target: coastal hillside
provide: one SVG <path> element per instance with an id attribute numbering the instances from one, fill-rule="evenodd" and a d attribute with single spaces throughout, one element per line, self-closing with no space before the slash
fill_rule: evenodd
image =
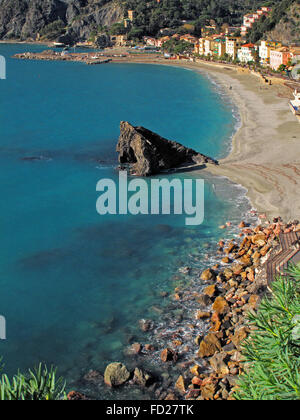
<path id="1" fill-rule="evenodd" d="M 0 0 L 0 39 L 18 39 L 25 40 L 30 38 L 39 39 L 55 40 L 62 38 L 63 42 L 86 40 L 100 33 L 103 27 L 109 27 L 123 17 L 122 9 L 118 1 L 102 0 L 12 0 Z"/>
<path id="2" fill-rule="evenodd" d="M 270 15 L 259 20 L 260 21 L 255 22 L 248 34 L 248 41 L 255 43 L 262 39 L 275 40 L 284 44 L 289 45 L 295 43 L 300 43 L 300 0 L 282 0 L 275 5 Z"/>
<path id="3" fill-rule="evenodd" d="M 276 34 L 284 34 L 290 39 L 297 38 L 296 33 L 299 28 L 298 0 L 271 0 L 267 1 L 259 0 L 153 0 L 146 1 L 141 0 L 15 0 L 0 0 L 0 39 L 26 39 L 55 40 L 67 43 L 74 43 L 80 41 L 95 40 L 100 34 L 117 33 L 127 33 L 130 39 L 140 38 L 146 35 L 157 36 L 161 30 L 166 28 L 176 31 L 190 32 L 197 36 L 201 35 L 202 29 L 207 25 L 215 25 L 220 28 L 225 24 L 239 27 L 245 14 L 251 13 L 261 6 L 270 6 L 276 9 L 270 19 L 262 19 L 260 26 L 255 25 L 249 36 L 255 42 L 267 32 L 274 29 Z M 132 17 L 128 25 L 124 27 L 123 18 L 128 16 L 128 11 L 132 11 Z M 285 13 L 294 2 L 296 9 L 291 9 L 290 13 Z M 275 26 L 280 22 L 279 27 Z M 288 29 L 291 23 L 292 28 Z"/>
<path id="4" fill-rule="evenodd" d="M 140 0 L 125 0 L 125 11 L 133 10 L 134 14 L 133 25 L 132 31 L 136 34 L 149 35 L 155 36 L 163 28 L 174 29 L 176 33 L 181 32 L 192 32 L 197 36 L 201 36 L 203 28 L 208 25 L 216 26 L 218 31 L 225 24 L 239 27 L 243 21 L 244 15 L 255 12 L 259 8 L 264 6 L 280 8 L 282 4 L 284 9 L 286 9 L 286 4 L 296 0 L 271 0 L 267 1 L 259 0 L 164 0 L 154 0 L 147 2 Z"/>
<path id="5" fill-rule="evenodd" d="M 293 3 L 291 7 L 288 10 L 285 15 L 275 27 L 273 30 L 267 33 L 267 39 L 274 39 L 278 40 L 284 44 L 300 43 L 300 0 L 297 2 Z"/>

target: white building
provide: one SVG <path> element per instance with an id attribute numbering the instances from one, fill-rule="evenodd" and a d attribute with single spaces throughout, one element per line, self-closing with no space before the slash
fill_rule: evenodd
<path id="1" fill-rule="evenodd" d="M 237 54 L 240 62 L 245 63 L 251 62 L 255 60 L 255 54 L 256 48 L 254 44 L 245 44 L 239 49 Z"/>
<path id="2" fill-rule="evenodd" d="M 270 64 L 270 60 L 271 50 L 274 49 L 282 47 L 282 44 L 278 42 L 274 41 L 261 41 L 261 45 L 259 47 L 259 55 L 261 64 L 265 65 L 269 65 Z"/>
<path id="3" fill-rule="evenodd" d="M 269 43 L 266 41 L 261 41 L 261 45 L 259 47 L 259 54 L 260 60 L 262 64 L 269 64 L 270 58 L 270 50 Z"/>
<path id="4" fill-rule="evenodd" d="M 206 39 L 204 45 L 204 53 L 206 56 L 210 56 L 213 55 L 212 48 L 212 40 L 210 39 Z"/>

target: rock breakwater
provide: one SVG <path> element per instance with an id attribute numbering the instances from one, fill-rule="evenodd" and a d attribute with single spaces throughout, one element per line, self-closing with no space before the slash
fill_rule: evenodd
<path id="1" fill-rule="evenodd" d="M 44 51 L 40 53 L 33 53 L 27 52 L 14 55 L 13 58 L 25 60 L 51 61 L 58 61 L 77 62 L 81 62 L 89 65 L 93 65 L 109 63 L 112 60 L 109 58 L 105 58 L 97 53 L 75 53 L 57 52 L 53 50 L 49 49 Z"/>

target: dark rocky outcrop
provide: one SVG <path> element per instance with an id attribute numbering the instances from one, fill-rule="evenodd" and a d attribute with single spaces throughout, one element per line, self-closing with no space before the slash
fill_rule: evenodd
<path id="1" fill-rule="evenodd" d="M 159 173 L 166 170 L 181 167 L 204 165 L 207 163 L 213 164 L 217 164 L 216 161 L 208 157 L 182 145 L 176 142 L 168 140 L 149 130 L 143 127 L 135 127 L 127 122 L 121 122 L 120 127 L 120 136 L 117 147 L 117 151 L 119 154 L 119 160 L 120 164 L 129 164 L 132 172 L 139 176 L 148 176 Z"/>
<path id="2" fill-rule="evenodd" d="M 72 44 L 79 41 L 84 41 L 90 38 L 95 32 L 99 32 L 99 28 L 105 26 L 109 27 L 114 23 L 119 21 L 123 15 L 123 11 L 118 2 L 109 0 L 100 0 L 96 2 L 91 0 L 0 0 L 0 39 L 18 39 L 23 40 L 36 39 L 39 33 L 41 39 L 50 40 L 55 40 Z"/>

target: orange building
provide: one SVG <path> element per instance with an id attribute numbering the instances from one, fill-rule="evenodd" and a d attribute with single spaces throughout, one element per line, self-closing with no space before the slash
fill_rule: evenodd
<path id="1" fill-rule="evenodd" d="M 281 65 L 285 65 L 287 66 L 291 58 L 291 53 L 289 48 L 287 47 L 283 47 L 276 49 L 270 50 L 270 67 L 274 70 L 278 70 L 278 69 Z"/>

